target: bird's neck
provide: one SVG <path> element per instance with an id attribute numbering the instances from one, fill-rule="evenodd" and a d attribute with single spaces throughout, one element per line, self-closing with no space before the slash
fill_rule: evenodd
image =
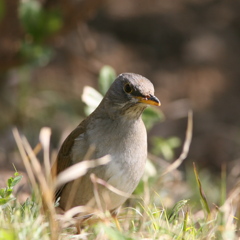
<path id="1" fill-rule="evenodd" d="M 112 119 L 113 120 L 120 118 L 122 118 L 128 120 L 136 120 L 141 119 L 141 117 L 142 113 L 147 106 L 144 104 L 137 104 L 133 105 L 129 104 L 130 105 L 122 104 L 115 104 L 112 102 L 108 102 L 106 105 L 106 99 L 104 102 L 103 100 L 95 111 L 97 114 L 97 115 Z"/>
<path id="2" fill-rule="evenodd" d="M 105 111 L 109 118 L 114 119 L 112 120 L 118 119 L 122 119 L 130 121 L 135 121 L 142 118 L 141 117 L 142 113 L 146 107 L 144 106 L 145 107 L 135 106 L 136 107 L 132 106 L 133 107 L 126 108 L 122 107 L 124 108 L 119 109 L 119 107 L 111 107 L 111 109 L 105 109 Z"/>
<path id="3" fill-rule="evenodd" d="M 137 106 L 132 106 L 128 108 L 124 109 L 123 108 L 121 112 L 120 113 L 121 117 L 123 117 L 130 120 L 136 120 L 140 119 L 143 112 L 146 107 L 147 106 L 141 105 L 135 105 Z"/>

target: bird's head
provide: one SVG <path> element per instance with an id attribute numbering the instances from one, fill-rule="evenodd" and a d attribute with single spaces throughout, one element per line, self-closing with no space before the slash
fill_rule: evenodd
<path id="1" fill-rule="evenodd" d="M 104 98 L 104 102 L 105 108 L 111 115 L 117 115 L 115 116 L 123 115 L 127 116 L 131 118 L 138 118 L 146 107 L 150 105 L 160 106 L 160 102 L 157 97 L 154 96 L 154 87 L 152 83 L 146 78 L 140 75 L 132 73 L 121 73 L 112 84 L 109 89 Z"/>

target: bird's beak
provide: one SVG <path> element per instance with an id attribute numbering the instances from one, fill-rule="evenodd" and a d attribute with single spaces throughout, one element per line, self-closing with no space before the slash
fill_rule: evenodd
<path id="1" fill-rule="evenodd" d="M 138 102 L 143 103 L 150 105 L 160 106 L 161 105 L 160 100 L 156 97 L 152 95 L 150 95 L 146 97 L 138 96 L 134 98 L 138 99 Z"/>

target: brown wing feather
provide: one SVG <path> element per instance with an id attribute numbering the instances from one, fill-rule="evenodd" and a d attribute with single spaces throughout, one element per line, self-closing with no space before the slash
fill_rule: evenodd
<path id="1" fill-rule="evenodd" d="M 71 154 L 72 148 L 74 144 L 75 139 L 85 131 L 85 126 L 86 120 L 85 120 L 79 124 L 68 136 L 63 143 L 58 153 L 57 159 L 53 165 L 52 170 L 52 174 L 53 178 L 56 178 L 57 175 L 64 170 L 72 165 Z M 57 189 L 55 196 L 55 200 L 56 199 L 60 196 L 63 189 L 65 185 L 61 187 L 59 188 L 61 189 Z"/>

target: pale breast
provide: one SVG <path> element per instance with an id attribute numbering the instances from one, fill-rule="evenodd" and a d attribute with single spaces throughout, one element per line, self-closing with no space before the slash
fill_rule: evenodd
<path id="1" fill-rule="evenodd" d="M 109 153 L 112 159 L 112 160 L 106 167 L 106 174 L 105 178 L 113 185 L 123 191 L 129 192 L 131 193 L 135 188 L 143 174 L 146 160 L 147 156 L 147 136 L 145 127 L 141 119 L 137 121 L 115 122 L 111 122 L 111 128 L 106 124 L 102 127 L 100 132 L 91 135 L 96 136 L 93 140 L 92 136 L 90 141 L 95 143 L 96 149 L 96 158 L 101 157 Z"/>
<path id="2" fill-rule="evenodd" d="M 73 162 L 77 162 L 82 160 L 87 151 L 90 146 L 88 143 L 91 142 L 95 148 L 91 159 L 96 159 L 104 156 L 108 154 L 111 156 L 111 162 L 106 165 L 92 169 L 91 172 L 95 173 L 97 177 L 101 178 L 114 187 L 126 193 L 131 194 L 134 190 L 139 182 L 143 174 L 147 155 L 147 137 L 145 127 L 141 119 L 139 121 L 129 122 L 109 122 L 104 121 L 104 124 L 98 121 L 98 127 L 89 125 L 88 134 L 89 135 L 83 134 L 77 138 L 72 149 Z M 108 204 L 109 209 L 114 209 L 123 203 L 127 198 L 108 191 L 109 197 L 112 202 Z"/>

